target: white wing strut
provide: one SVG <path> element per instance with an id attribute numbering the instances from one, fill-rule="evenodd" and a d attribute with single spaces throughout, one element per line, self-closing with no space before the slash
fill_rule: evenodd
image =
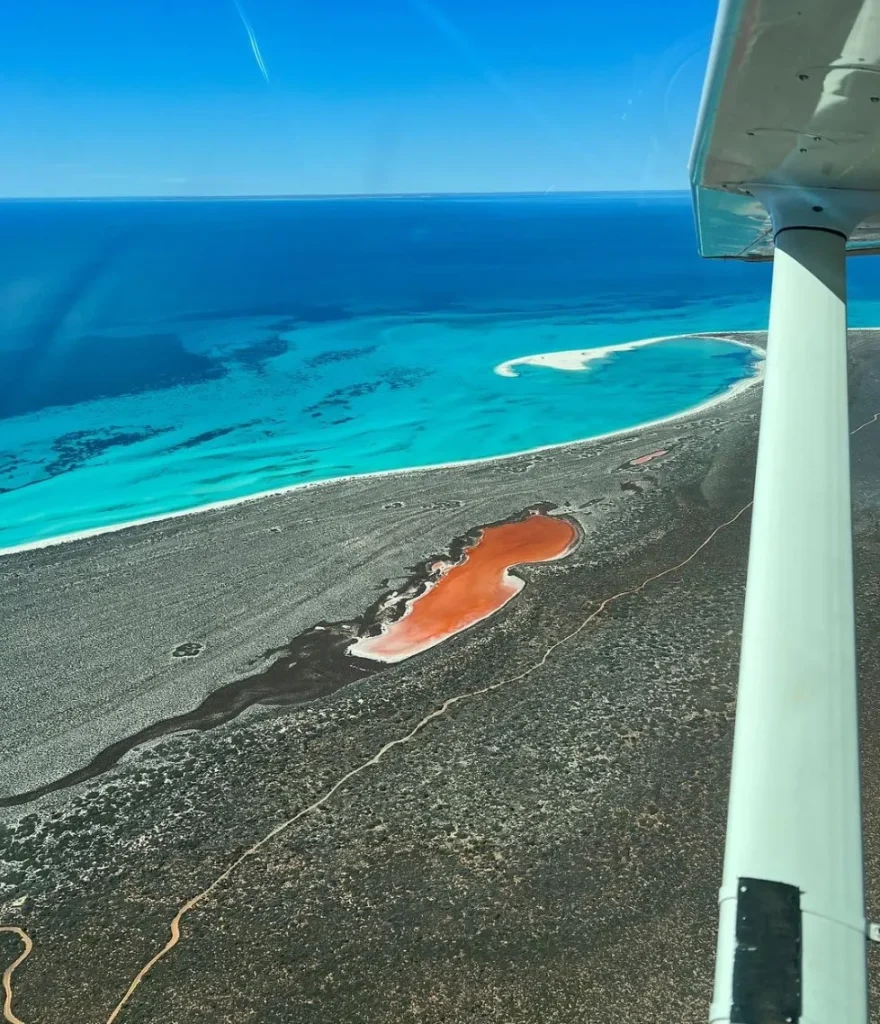
<path id="1" fill-rule="evenodd" d="M 866 1024 L 866 923 L 864 918 L 852 570 L 845 304 L 845 239 L 840 233 L 793 227 L 776 235 L 768 345 L 753 510 L 717 955 L 715 993 L 709 1020 L 751 1023 L 801 1020 L 817 1024 Z M 778 1016 L 761 1016 L 761 1009 L 777 1009 Z"/>
<path id="2" fill-rule="evenodd" d="M 711 1021 L 720 1024 L 867 1024 L 868 1017 L 854 621 L 846 338 L 846 253 L 877 247 L 880 217 L 880 31 L 880 0 L 726 0 L 719 15 L 691 167 L 701 249 L 705 255 L 773 259 L 773 279 L 751 534 Z"/>

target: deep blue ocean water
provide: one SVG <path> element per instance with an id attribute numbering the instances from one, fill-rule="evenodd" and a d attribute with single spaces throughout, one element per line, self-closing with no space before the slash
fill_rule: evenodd
<path id="1" fill-rule="evenodd" d="M 0 549 L 305 482 L 345 475 L 481 458 L 584 438 L 674 414 L 710 399 L 756 371 L 751 350 L 717 342 L 672 342 L 611 353 L 580 371 L 525 364 L 511 377 L 495 372 L 507 360 L 536 354 L 611 346 L 651 337 L 695 332 L 760 329 L 766 325 L 769 267 L 703 261 L 697 255 L 688 197 L 553 196 L 207 201 L 0 202 Z M 871 261 L 854 261 L 852 322 L 877 323 Z"/>

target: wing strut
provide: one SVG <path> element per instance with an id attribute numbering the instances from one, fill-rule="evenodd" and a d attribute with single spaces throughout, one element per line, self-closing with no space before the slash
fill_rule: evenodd
<path id="1" fill-rule="evenodd" d="M 713 1003 L 710 1021 L 749 1024 L 804 1021 L 810 1024 L 867 1024 L 866 925 L 864 912 L 854 622 L 846 339 L 845 232 L 832 227 L 798 226 L 796 214 L 776 227 L 770 317 L 751 533 Z"/>

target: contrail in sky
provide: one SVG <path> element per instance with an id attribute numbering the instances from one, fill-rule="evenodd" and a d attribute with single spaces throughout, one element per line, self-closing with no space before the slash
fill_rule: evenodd
<path id="1" fill-rule="evenodd" d="M 535 126 L 541 133 L 586 164 L 594 165 L 597 160 L 596 154 L 560 132 L 546 116 L 540 107 L 504 77 L 487 65 L 479 52 L 451 20 L 430 0 L 406 0 L 410 7 L 416 11 L 444 37 L 466 62 L 472 66 L 495 92 L 507 100 Z"/>
<path id="2" fill-rule="evenodd" d="M 245 13 L 238 0 L 233 0 L 234 3 L 243 25 L 247 33 L 254 57 L 260 71 L 267 84 L 271 81 L 252 27 Z"/>
<path id="3" fill-rule="evenodd" d="M 512 103 L 535 122 L 539 128 L 546 129 L 548 125 L 542 113 L 534 103 L 520 93 L 506 80 L 485 64 L 481 56 L 457 27 L 442 11 L 427 0 L 408 0 L 411 7 L 417 11 L 442 34 L 459 54 L 479 72 L 487 83 L 497 92 Z"/>

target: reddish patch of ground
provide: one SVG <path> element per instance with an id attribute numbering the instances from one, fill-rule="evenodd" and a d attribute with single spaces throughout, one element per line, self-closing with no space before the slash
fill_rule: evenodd
<path id="1" fill-rule="evenodd" d="M 668 454 L 668 450 L 661 449 L 634 459 L 628 464 L 631 466 L 639 466 L 658 458 Z"/>
<path id="2" fill-rule="evenodd" d="M 509 574 L 509 568 L 520 564 L 542 562 L 562 558 L 572 550 L 579 537 L 571 521 L 535 512 L 523 520 L 496 524 L 485 528 L 456 564 L 441 569 L 441 575 L 425 592 L 411 601 L 403 616 L 390 624 L 377 636 L 361 638 L 349 648 L 349 654 L 389 662 L 401 661 L 435 645 L 497 612 L 525 586 L 523 580 Z"/>

